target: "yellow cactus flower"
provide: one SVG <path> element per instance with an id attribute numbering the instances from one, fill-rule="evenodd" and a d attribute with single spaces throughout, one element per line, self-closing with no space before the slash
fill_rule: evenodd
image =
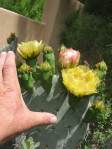
<path id="1" fill-rule="evenodd" d="M 25 59 L 26 59 L 30 58 L 35 57 L 40 54 L 40 53 L 42 50 L 44 46 L 43 42 L 41 41 L 39 42 L 35 40 L 35 41 L 22 42 L 21 44 L 18 44 L 17 50 L 20 55 Z"/>
<path id="2" fill-rule="evenodd" d="M 104 111 L 105 110 L 105 106 L 103 101 L 101 101 L 97 100 L 95 103 L 95 109 L 97 109 L 101 111 Z"/>
<path id="3" fill-rule="evenodd" d="M 64 84 L 68 91 L 76 96 L 80 96 L 89 95 L 96 93 L 97 93 L 97 88 L 100 82 L 100 80 L 94 71 L 90 69 L 86 66 L 81 65 L 73 68 L 65 69 L 62 70 L 63 85 Z"/>
<path id="4" fill-rule="evenodd" d="M 32 68 L 28 65 L 25 63 L 21 65 L 18 70 L 20 72 L 27 72 L 31 71 Z"/>

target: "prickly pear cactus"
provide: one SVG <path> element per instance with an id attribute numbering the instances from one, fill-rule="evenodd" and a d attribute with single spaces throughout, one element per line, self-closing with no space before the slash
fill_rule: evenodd
<path id="1" fill-rule="evenodd" d="M 70 97 L 64 90 L 61 83 L 60 82 L 59 77 L 58 75 L 54 75 L 52 81 L 52 86 L 50 91 L 48 95 L 42 86 L 39 86 L 31 97 L 30 95 L 28 100 L 28 96 L 27 94 L 26 99 L 28 103 L 29 108 L 36 111 L 47 111 L 56 114 L 58 118 L 58 120 L 57 124 L 48 126 L 41 126 L 30 131 L 25 135 L 32 136 L 35 141 L 38 137 L 38 140 L 40 143 L 39 149 L 74 149 L 84 137 L 87 127 L 88 126 L 84 123 L 83 122 L 84 118 L 89 106 L 89 99 L 81 101 L 75 108 L 75 110 L 72 110 L 69 104 Z"/>
<path id="2" fill-rule="evenodd" d="M 87 132 L 88 124 L 84 120 L 87 112 L 94 102 L 98 92 L 100 93 L 98 89 L 101 83 L 104 83 L 102 78 L 106 75 L 106 70 L 104 63 L 99 63 L 94 69 L 90 69 L 89 66 L 79 64 L 80 52 L 73 49 L 72 48 L 68 49 L 64 48 L 59 54 L 60 69 L 58 74 L 56 74 L 55 69 L 55 58 L 54 53 L 52 47 L 48 46 L 43 41 L 37 42 L 39 41 L 31 41 L 27 42 L 23 42 L 17 46 L 17 50 L 18 56 L 22 57 L 22 61 L 17 61 L 17 66 L 18 76 L 20 83 L 24 99 L 27 105 L 31 110 L 36 111 L 49 112 L 54 114 L 58 117 L 58 122 L 54 125 L 40 126 L 29 131 L 21 135 L 15 139 L 15 149 L 36 149 L 34 148 L 43 149 L 73 149 L 77 148 L 81 141 L 84 139 Z M 10 44 L 6 48 L 1 50 L 7 50 L 10 46 L 15 49 L 17 45 L 10 41 L 12 41 L 14 37 L 13 36 L 7 40 Z M 40 64 L 37 59 L 41 51 L 43 55 L 43 62 Z M 103 67 L 103 73 L 101 72 Z"/>

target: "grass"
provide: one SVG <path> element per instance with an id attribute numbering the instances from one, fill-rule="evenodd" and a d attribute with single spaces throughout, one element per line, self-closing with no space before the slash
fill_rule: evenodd
<path id="1" fill-rule="evenodd" d="M 43 9 L 45 0 L 0 0 L 0 7 L 2 7 L 9 10 L 13 11 L 22 15 L 30 18 L 37 21 L 41 21 L 43 13 Z"/>

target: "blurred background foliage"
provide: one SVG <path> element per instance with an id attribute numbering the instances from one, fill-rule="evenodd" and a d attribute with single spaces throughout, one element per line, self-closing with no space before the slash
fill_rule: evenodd
<path id="1" fill-rule="evenodd" d="M 106 20 L 98 16 L 99 17 L 85 13 L 81 14 L 81 16 L 78 12 L 70 15 L 67 19 L 65 23 L 65 29 L 63 33 L 62 34 L 62 38 L 61 42 L 65 44 L 68 47 L 73 47 L 74 49 L 78 49 L 82 52 L 88 56 L 88 51 L 90 55 L 91 54 L 101 54 L 98 56 L 100 57 L 102 56 L 101 53 L 103 54 L 103 52 L 108 50 L 108 49 L 107 45 L 111 43 L 112 43 L 112 24 L 110 21 L 106 21 Z M 94 59 L 96 56 L 97 55 L 93 55 Z M 88 60 L 88 57 L 87 58 Z"/>
<path id="2" fill-rule="evenodd" d="M 111 17 L 112 17 L 112 1 L 110 0 L 78 0 L 81 2 L 85 4 L 85 11 L 91 14 L 93 14 L 97 16 L 101 16 L 106 18 Z"/>
<path id="3" fill-rule="evenodd" d="M 45 0 L 0 0 L 0 7 L 2 7 L 18 13 L 25 16 L 35 20 L 38 21 L 40 21 L 42 17 L 44 4 Z"/>
<path id="4" fill-rule="evenodd" d="M 106 63 L 108 67 L 108 70 L 107 75 L 105 81 L 105 86 L 102 86 L 102 94 L 99 98 L 104 101 L 106 109 L 102 112 L 91 109 L 89 111 L 86 118 L 87 121 L 91 121 L 89 127 L 90 128 L 88 131 L 84 141 L 83 140 L 78 149 L 109 149 L 109 145 L 111 145 L 112 135 L 112 1 L 110 0 L 80 0 L 84 5 L 83 11 L 79 11 L 71 13 L 65 20 L 65 26 L 61 34 L 61 43 L 63 43 L 68 47 L 72 47 L 75 49 L 80 50 L 83 56 L 83 59 L 88 61 L 89 63 L 94 64 L 99 61 L 103 59 Z M 104 97 L 103 99 L 101 98 Z M 110 139 L 110 144 L 109 142 Z"/>
<path id="5" fill-rule="evenodd" d="M 84 5 L 83 12 L 80 13 L 80 9 L 78 12 L 74 12 L 67 17 L 65 23 L 65 27 L 61 35 L 61 43 L 63 43 L 68 47 L 72 46 L 70 47 L 76 48 L 80 50 L 86 55 L 86 58 L 84 59 L 89 59 L 88 54 L 92 55 L 93 58 L 92 61 L 94 63 L 99 59 L 100 59 L 103 57 L 107 62 L 108 63 L 112 63 L 110 58 L 112 54 L 112 49 L 110 45 L 112 45 L 112 8 L 112 1 L 110 0 L 80 0 Z M 91 58 L 90 61 L 91 63 Z"/>
<path id="6" fill-rule="evenodd" d="M 85 0 L 85 10 L 90 13 L 92 14 L 99 15 L 103 17 L 111 17 L 112 15 L 112 1 L 110 0 Z"/>

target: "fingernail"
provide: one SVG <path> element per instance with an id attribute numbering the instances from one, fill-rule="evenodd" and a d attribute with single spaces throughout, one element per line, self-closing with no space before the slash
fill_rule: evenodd
<path id="1" fill-rule="evenodd" d="M 1 52 L 1 55 L 5 55 L 8 54 L 4 51 L 5 52 Z"/>
<path id="2" fill-rule="evenodd" d="M 54 114 L 50 119 L 51 124 L 52 123 L 56 123 L 57 122 L 57 118 Z"/>
<path id="3" fill-rule="evenodd" d="M 14 54 L 14 52 L 12 51 L 8 51 L 8 54 Z"/>

